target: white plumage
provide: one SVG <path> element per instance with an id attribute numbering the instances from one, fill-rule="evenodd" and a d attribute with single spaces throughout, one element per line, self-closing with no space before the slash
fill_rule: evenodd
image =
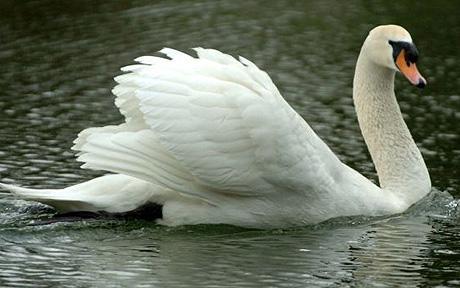
<path id="1" fill-rule="evenodd" d="M 79 134 L 72 149 L 79 151 L 77 160 L 83 162 L 82 168 L 108 171 L 118 174 L 105 176 L 77 185 L 59 190 L 35 190 L 0 184 L 24 198 L 43 202 L 55 207 L 62 212 L 77 211 L 105 211 L 113 213 L 130 211 L 148 202 L 163 204 L 163 218 L 157 222 L 167 225 L 210 223 L 222 223 L 259 228 L 292 226 L 318 222 L 337 216 L 362 214 L 377 215 L 402 211 L 410 205 L 397 197 L 397 193 L 382 190 L 351 168 L 343 164 L 300 116 L 285 101 L 268 75 L 242 56 L 239 60 L 213 49 L 195 48 L 198 58 L 167 48 L 160 51 L 169 58 L 146 56 L 135 59 L 140 63 L 122 68 L 126 73 L 115 78 L 118 85 L 112 90 L 116 96 L 115 103 L 127 121 L 120 125 L 86 129 Z"/>

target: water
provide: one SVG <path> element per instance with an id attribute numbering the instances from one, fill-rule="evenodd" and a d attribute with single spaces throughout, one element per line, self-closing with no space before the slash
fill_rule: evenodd
<path id="1" fill-rule="evenodd" d="M 358 128 L 351 99 L 351 85 L 354 66 L 359 49 L 368 30 L 380 23 L 399 23 L 410 31 L 421 53 L 419 68 L 430 85 L 421 93 L 400 77 L 396 80 L 397 95 L 408 125 L 427 162 L 434 187 L 432 194 L 402 215 L 372 219 L 364 217 L 337 219 L 315 226 L 289 230 L 255 231 L 226 226 L 209 226 L 166 228 L 141 220 L 88 220 L 47 224 L 54 211 L 44 206 L 15 199 L 6 193 L 0 195 L 0 287 L 252 287 L 329 287 L 460 286 L 460 219 L 455 198 L 460 197 L 460 125 L 460 73 L 459 56 L 460 38 L 459 3 L 452 1 L 275 1 L 137 1 L 46 1 L 1 1 L 0 9 L 0 181 L 30 186 L 58 188 L 99 176 L 100 172 L 79 170 L 70 147 L 77 133 L 87 127 L 119 123 L 122 119 L 114 106 L 110 90 L 114 84 L 112 77 L 137 56 L 151 54 L 165 46 L 181 49 L 198 46 L 211 47 L 251 59 L 270 74 L 284 96 L 345 162 L 372 179 L 377 178 Z"/>

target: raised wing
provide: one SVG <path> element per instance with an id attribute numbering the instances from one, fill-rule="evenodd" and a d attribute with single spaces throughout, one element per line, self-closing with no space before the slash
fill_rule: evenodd
<path id="1" fill-rule="evenodd" d="M 327 146 L 298 114 L 287 104 L 267 74 L 242 57 L 238 60 L 217 50 L 197 48 L 198 59 L 168 48 L 162 50 L 170 59 L 148 56 L 135 59 L 142 64 L 129 66 L 121 69 L 129 73 L 114 78 L 119 84 L 112 90 L 117 97 L 116 103 L 128 122 L 109 130 L 110 137 L 93 135 L 82 133 L 82 141 L 77 140 L 76 150 L 83 151 L 80 160 L 87 162 L 86 167 L 112 171 L 156 182 L 157 167 L 170 182 L 165 181 L 161 184 L 179 192 L 197 194 L 207 199 L 220 193 L 249 196 L 285 191 L 308 192 L 312 193 L 326 190 L 333 184 L 340 162 Z M 159 156 L 151 156 L 159 151 L 164 154 L 169 168 L 164 168 Z M 136 155 L 145 160 L 130 159 L 129 166 L 123 159 L 124 155 Z M 111 151 L 108 157 L 104 151 L 105 146 Z M 98 165 L 92 165 L 96 158 L 100 160 Z M 146 129 L 151 132 L 132 132 Z M 117 130 L 128 130 L 128 134 Z M 88 139 L 96 140 L 92 145 Z M 191 190 L 186 188 L 188 182 Z"/>

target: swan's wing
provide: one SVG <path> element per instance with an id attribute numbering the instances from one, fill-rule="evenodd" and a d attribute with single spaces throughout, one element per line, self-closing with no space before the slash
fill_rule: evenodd
<path id="1" fill-rule="evenodd" d="M 201 187 L 220 193 L 228 193 L 242 195 L 257 195 L 283 190 L 319 190 L 326 189 L 334 182 L 334 170 L 340 162 L 321 139 L 316 135 L 308 125 L 284 100 L 267 74 L 259 69 L 251 62 L 241 57 L 239 61 L 216 50 L 197 48 L 198 58 L 170 49 L 161 50 L 171 59 L 149 56 L 136 59 L 142 64 L 129 66 L 124 68 L 128 73 L 114 78 L 119 84 L 113 89 L 117 97 L 116 104 L 129 122 L 141 123 L 151 129 L 158 138 L 159 142 L 193 177 L 193 181 Z M 106 166 L 106 170 L 123 173 L 122 169 L 114 169 Z"/>

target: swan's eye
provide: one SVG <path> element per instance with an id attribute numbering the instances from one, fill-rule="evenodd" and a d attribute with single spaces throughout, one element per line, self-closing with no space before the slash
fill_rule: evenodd
<path id="1" fill-rule="evenodd" d="M 389 43 L 392 46 L 393 50 L 393 58 L 396 64 L 398 57 L 401 53 L 401 51 L 405 51 L 404 52 L 405 61 L 407 62 L 407 66 L 410 66 L 410 63 L 416 63 L 418 59 L 418 51 L 415 45 L 412 43 L 407 42 L 403 41 L 394 41 L 390 40 Z"/>
<path id="2" fill-rule="evenodd" d="M 398 42 L 393 41 L 389 41 L 389 43 L 393 48 L 393 57 L 395 64 L 401 73 L 414 85 L 420 88 L 422 88 L 426 85 L 426 81 L 420 74 L 416 66 L 416 63 L 418 59 L 418 52 L 414 44 L 407 42 L 400 41 Z"/>

